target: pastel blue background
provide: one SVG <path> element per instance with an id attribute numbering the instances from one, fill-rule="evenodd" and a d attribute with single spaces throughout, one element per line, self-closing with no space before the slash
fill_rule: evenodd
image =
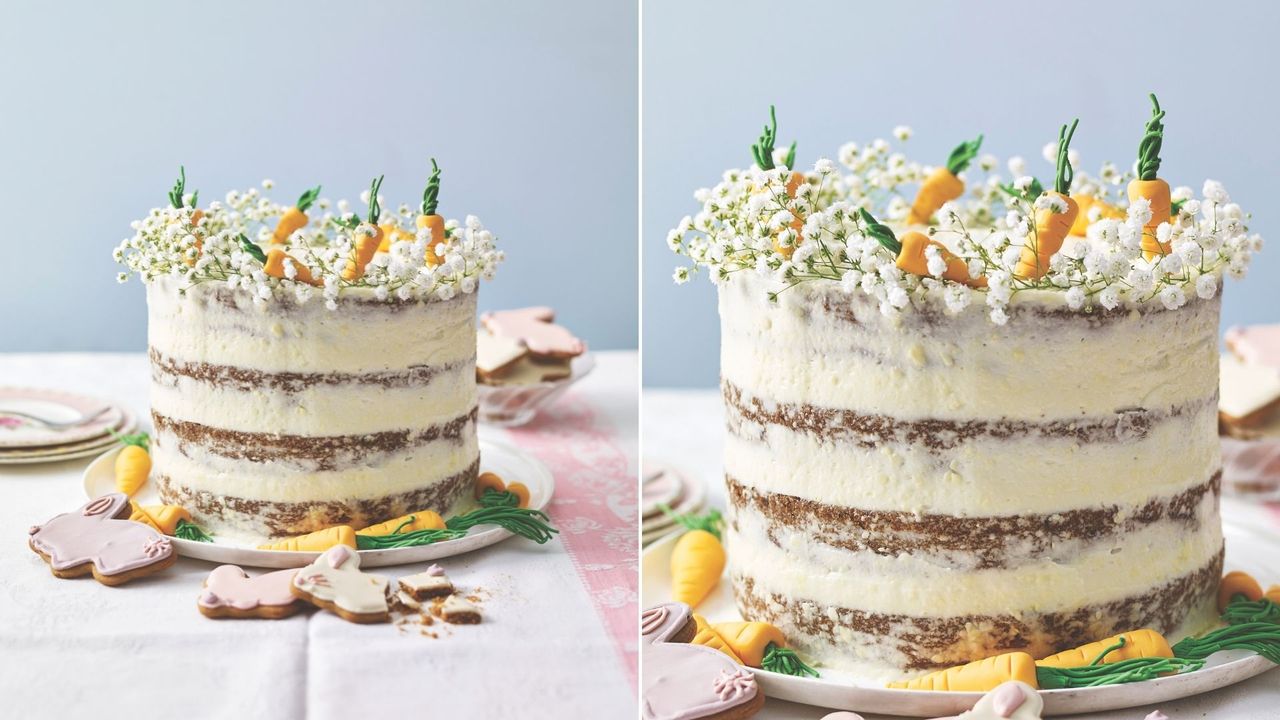
<path id="1" fill-rule="evenodd" d="M 665 234 L 684 215 L 697 211 L 692 191 L 713 185 L 726 167 L 745 167 L 771 102 L 778 106 L 780 141 L 799 140 L 798 161 L 808 168 L 819 155 L 834 159 L 841 143 L 887 137 L 896 124 L 910 125 L 916 134 L 905 146 L 913 159 L 940 164 L 957 141 L 985 132 L 985 149 L 1003 158 L 1020 154 L 1042 178 L 1052 172 L 1039 153 L 1063 122 L 1076 115 L 1082 119 L 1074 143 L 1092 174 L 1107 158 L 1126 167 L 1132 162 L 1149 108 L 1146 92 L 1155 90 L 1168 113 L 1162 177 L 1199 190 L 1205 177 L 1222 181 L 1236 202 L 1256 215 L 1250 226 L 1273 243 L 1257 257 L 1246 280 L 1226 286 L 1223 323 L 1280 322 L 1280 203 L 1276 202 L 1280 161 L 1275 75 L 1280 66 L 1280 3 L 1214 1 L 1029 3 L 1024 0 L 993 2 L 847 2 L 735 0 L 646 0 L 644 6 L 643 143 L 643 372 L 646 386 L 711 386 L 718 378 L 718 321 L 714 288 L 703 275 L 686 286 L 674 287 L 670 276 L 677 259 L 666 249 Z"/>
<path id="2" fill-rule="evenodd" d="M 597 349 L 637 347 L 637 9 L 627 0 L 412 2 L 264 2 L 221 0 L 215 3 L 153 2 L 5 2 L 0 9 L 0 193 L 4 279 L 0 284 L 0 350 L 145 350 L 144 288 L 135 280 L 118 286 L 110 250 L 131 232 L 128 224 L 164 200 L 181 162 L 203 202 L 272 178 L 275 198 L 292 199 L 308 186 L 323 182 L 326 195 L 356 200 L 372 176 L 385 172 L 384 194 L 392 206 L 419 199 L 433 154 L 444 168 L 440 210 L 449 218 L 475 214 L 495 233 L 508 258 L 494 282 L 482 285 L 481 308 L 544 304 L 556 307 L 563 322 Z"/>

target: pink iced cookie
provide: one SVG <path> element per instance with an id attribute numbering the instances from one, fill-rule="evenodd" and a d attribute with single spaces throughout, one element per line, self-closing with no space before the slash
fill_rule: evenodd
<path id="1" fill-rule="evenodd" d="M 667 603 L 645 610 L 641 617 L 643 666 L 645 667 L 641 714 L 646 720 L 737 720 L 755 714 L 763 705 L 764 699 L 751 672 L 718 651 L 707 647 L 677 642 L 691 637 L 691 614 L 687 605 L 679 603 Z"/>
<path id="2" fill-rule="evenodd" d="M 128 499 L 123 493 L 110 493 L 88 502 L 77 511 L 58 515 L 43 524 L 29 528 L 29 546 L 47 562 L 56 578 L 73 578 L 91 573 L 100 582 L 107 585 L 118 585 L 160 571 L 174 564 L 176 557 L 169 539 L 149 526 L 128 520 L 130 509 Z"/>
<path id="3" fill-rule="evenodd" d="M 518 309 L 485 313 L 480 317 L 484 327 L 495 335 L 513 339 L 525 346 L 534 356 L 569 358 L 581 355 L 586 349 L 585 343 L 571 334 L 567 329 L 554 323 L 555 312 L 549 307 L 530 307 Z"/>
<path id="4" fill-rule="evenodd" d="M 1029 685 L 1018 681 L 1008 681 L 998 686 L 979 699 L 972 709 L 959 715 L 935 720 L 1042 720 L 1043 702 L 1036 690 Z"/>
<path id="5" fill-rule="evenodd" d="M 233 565 L 224 565 L 216 568 L 211 572 L 197 601 L 198 608 L 205 616 L 213 618 L 251 618 L 280 619 L 297 613 L 304 605 L 292 594 L 291 585 L 297 569 L 289 569 L 268 573 L 250 578 L 240 567 Z"/>
<path id="6" fill-rule="evenodd" d="M 1231 352 L 1247 365 L 1267 367 L 1280 371 L 1280 324 L 1230 327 L 1225 334 L 1225 341 Z"/>

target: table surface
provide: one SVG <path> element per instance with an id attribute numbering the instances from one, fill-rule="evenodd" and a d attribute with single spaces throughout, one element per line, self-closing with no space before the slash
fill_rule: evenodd
<path id="1" fill-rule="evenodd" d="M 0 577 L 0 715 L 7 717 L 180 718 L 520 717 L 524 718 L 633 717 L 636 699 L 638 570 L 637 540 L 637 353 L 601 352 L 597 369 L 530 425 L 509 431 L 482 426 L 482 436 L 521 447 L 543 460 L 556 476 L 557 490 L 549 512 L 561 535 L 543 546 L 516 537 L 485 549 L 439 561 L 458 587 L 483 592 L 483 624 L 473 626 L 433 625 L 437 638 L 391 625 L 355 625 L 324 611 L 277 621 L 210 620 L 198 613 L 194 600 L 214 564 L 182 558 L 166 572 L 113 589 L 86 578 L 59 581 L 25 544 L 25 528 L 84 503 L 81 474 L 92 458 L 42 465 L 0 467 Z M 149 371 L 143 354 L 0 354 L 0 384 L 69 389 L 120 401 L 146 418 Z M 391 577 L 422 571 L 422 564 L 372 570 Z"/>
<path id="2" fill-rule="evenodd" d="M 664 463 L 708 484 L 708 504 L 724 508 L 721 460 L 724 427 L 719 390 L 671 390 L 646 388 L 641 399 L 642 432 L 645 462 Z M 1273 670 L 1244 682 L 1208 694 L 1146 707 L 1071 716 L 1080 720 L 1140 720 L 1157 708 L 1174 720 L 1197 718 L 1249 719 L 1280 718 L 1280 671 Z M 1280 582 L 1280 559 L 1274 552 L 1275 542 L 1280 536 L 1280 510 L 1224 498 L 1222 508 L 1227 525 L 1225 532 L 1229 550 L 1229 564 L 1243 558 L 1233 568 L 1249 571 L 1265 581 Z M 763 720 L 817 720 L 831 710 L 770 699 L 757 717 Z M 1252 547 L 1268 548 L 1268 554 L 1247 552 Z M 888 717 L 864 713 L 866 720 L 880 720 Z"/>

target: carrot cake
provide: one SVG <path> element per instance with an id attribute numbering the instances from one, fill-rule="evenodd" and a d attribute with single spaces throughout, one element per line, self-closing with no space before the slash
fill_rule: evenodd
<path id="1" fill-rule="evenodd" d="M 301 534 L 336 524 L 364 525 L 423 508 L 445 512 L 473 483 L 480 463 L 476 432 L 475 344 L 477 280 L 490 277 L 502 256 L 478 220 L 446 221 L 436 213 L 439 173 L 433 174 L 421 204 L 383 211 L 378 180 L 365 196 L 360 214 L 321 198 L 317 187 L 291 205 L 278 205 L 253 188 L 201 207 L 179 181 L 166 206 L 134 224 L 136 234 L 119 247 L 116 257 L 147 284 L 151 377 L 153 479 L 164 503 L 184 506 L 196 522 L 214 535 L 260 538 Z"/>
<path id="2" fill-rule="evenodd" d="M 1221 463 L 1217 433 L 1219 289 L 1224 274 L 1240 277 L 1262 241 L 1248 233 L 1244 214 L 1218 182 L 1206 182 L 1198 199 L 1189 188 L 1171 189 L 1158 175 L 1164 113 L 1158 106 L 1133 128 L 1141 140 L 1137 174 L 1106 164 L 1097 178 L 1075 173 L 1071 137 L 1086 124 L 1067 124 L 1046 150 L 1048 176 L 1041 182 L 1015 157 L 1003 178 L 999 160 L 981 153 L 981 136 L 965 141 L 938 168 L 912 163 L 883 140 L 841 148 L 841 168 L 822 158 L 807 172 L 794 166 L 795 146 L 775 149 L 776 127 L 766 127 L 749 169 L 728 171 L 720 184 L 696 194 L 703 208 L 668 235 L 671 248 L 693 262 L 676 270 L 677 283 L 705 271 L 719 288 L 722 387 L 728 428 L 724 456 L 729 574 L 743 618 L 773 623 L 809 660 L 869 677 L 896 679 L 1018 648 L 1039 657 L 1138 626 L 1173 634 L 1209 623 L 1224 556 L 1219 510 Z"/>

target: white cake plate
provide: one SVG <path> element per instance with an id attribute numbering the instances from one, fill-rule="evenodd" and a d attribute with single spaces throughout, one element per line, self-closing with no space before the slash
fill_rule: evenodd
<path id="1" fill-rule="evenodd" d="M 305 566 L 320 555 L 316 552 L 259 550 L 253 544 L 221 539 L 215 534 L 212 543 L 171 538 L 178 555 L 213 562 L 263 568 L 288 568 Z M 508 482 L 522 482 L 530 490 L 530 508 L 542 510 L 550 503 L 554 489 L 554 479 L 543 463 L 527 453 L 509 445 L 480 439 L 479 443 L 481 459 L 480 470 L 494 472 Z M 509 531 L 492 525 L 483 525 L 472 528 L 463 538 L 412 547 L 359 551 L 362 568 L 380 567 L 429 561 L 461 554 L 494 544 L 513 536 Z M 120 449 L 116 447 L 101 455 L 87 467 L 82 478 L 87 498 L 94 498 L 115 491 L 114 460 Z M 160 504 L 154 484 L 148 481 L 132 498 L 141 505 Z"/>
<path id="2" fill-rule="evenodd" d="M 819 678 L 797 677 L 756 669 L 751 669 L 766 697 L 829 708 L 910 717 L 934 717 L 957 714 L 971 708 L 984 693 L 927 691 L 889 689 L 847 673 L 819 668 Z M 1041 690 L 1045 715 L 1063 715 L 1129 708 L 1178 699 L 1208 692 L 1248 679 L 1277 666 L 1264 658 L 1248 651 L 1224 651 L 1211 656 L 1202 670 L 1143 682 L 1078 689 Z M 670 599 L 670 556 L 678 535 L 672 535 L 647 547 L 642 554 L 642 607 L 650 607 Z M 695 610 L 712 622 L 742 620 L 734 602 L 727 575 Z"/>

